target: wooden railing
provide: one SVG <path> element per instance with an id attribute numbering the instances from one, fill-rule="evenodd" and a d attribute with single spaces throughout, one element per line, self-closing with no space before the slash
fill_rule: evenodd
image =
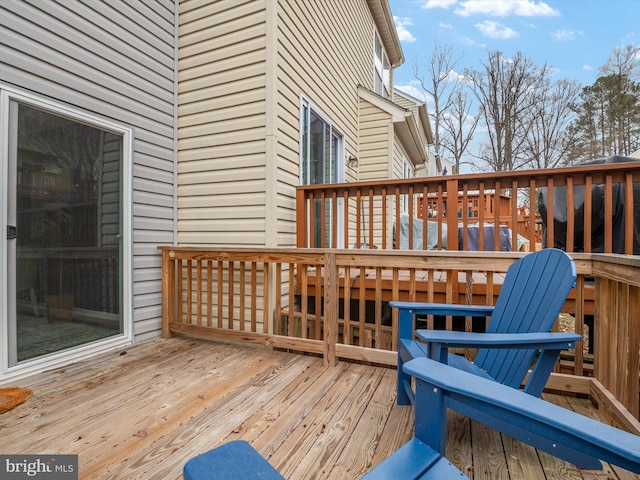
<path id="1" fill-rule="evenodd" d="M 507 267 L 524 253 L 299 249 L 235 249 L 213 250 L 202 248 L 161 247 L 163 262 L 163 335 L 168 336 L 178 333 L 204 335 L 220 339 L 268 345 L 277 348 L 323 355 L 328 366 L 341 358 L 396 366 L 397 313 L 388 308 L 388 300 L 401 300 L 477 304 L 494 304 Z M 640 430 L 638 401 L 640 309 L 640 257 L 619 255 L 573 254 L 578 272 L 578 280 L 563 309 L 564 322 L 558 324 L 558 328 L 573 330 L 595 342 L 592 356 L 579 344 L 557 368 L 568 374 L 553 375 L 548 388 L 591 395 L 601 404 L 605 414 L 627 428 Z M 486 319 L 427 317 L 424 321 L 424 327 L 483 331 Z M 589 304 L 594 305 L 595 322 L 588 328 L 584 320 Z"/>
<path id="2" fill-rule="evenodd" d="M 297 187 L 297 247 L 401 249 L 493 250 L 532 251 L 549 245 L 571 252 L 594 252 L 640 254 L 640 161 L 542 170 L 529 170 L 462 175 Z M 503 235 L 493 235 L 497 218 Z"/>

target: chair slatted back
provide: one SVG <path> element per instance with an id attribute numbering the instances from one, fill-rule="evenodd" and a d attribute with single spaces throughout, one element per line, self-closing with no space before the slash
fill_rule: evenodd
<path id="1" fill-rule="evenodd" d="M 510 266 L 505 277 L 493 314 L 487 329 L 487 333 L 508 333 L 549 332 L 576 280 L 576 269 L 573 260 L 563 251 L 550 248 L 527 255 Z M 489 349 L 480 349 L 474 363 L 499 382 L 517 389 L 526 375 L 537 353 L 535 349 Z"/>

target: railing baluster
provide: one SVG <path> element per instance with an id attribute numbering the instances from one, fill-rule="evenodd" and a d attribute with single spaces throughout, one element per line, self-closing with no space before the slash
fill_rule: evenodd
<path id="1" fill-rule="evenodd" d="M 197 315 L 197 324 L 200 325 L 202 324 L 202 297 L 203 293 L 202 288 L 202 260 L 196 260 L 196 293 L 197 303 L 196 307 Z"/>
<path id="2" fill-rule="evenodd" d="M 585 180 L 584 219 L 584 251 L 588 253 L 592 252 L 592 204 L 593 206 L 592 196 L 587 193 L 592 191 L 592 179 L 591 175 L 588 175 Z"/>
<path id="3" fill-rule="evenodd" d="M 567 220 L 565 251 L 574 252 L 575 224 L 575 210 L 574 195 L 573 180 L 570 176 L 568 179 L 567 177 L 566 194 Z"/>
<path id="4" fill-rule="evenodd" d="M 309 238 L 305 240 L 305 245 L 312 248 L 318 246 L 315 245 L 316 225 L 316 219 L 315 196 L 314 192 L 311 192 L 309 198 L 308 206 L 309 214 L 309 220 L 308 224 Z"/>
<path id="5" fill-rule="evenodd" d="M 373 190 L 371 187 L 369 190 L 368 203 L 368 208 L 369 212 L 368 219 L 368 243 L 367 248 L 371 249 L 375 247 L 374 236 L 374 199 Z"/>
<path id="6" fill-rule="evenodd" d="M 529 183 L 529 231 L 527 237 L 529 241 L 529 247 L 530 251 L 536 251 L 537 235 L 536 214 L 537 210 L 537 206 L 536 183 L 535 179 L 531 179 Z"/>
<path id="7" fill-rule="evenodd" d="M 350 235 L 349 236 L 350 227 L 349 229 L 350 224 L 349 219 L 349 202 L 350 198 L 347 190 L 343 192 L 343 230 L 344 239 L 343 246 L 345 248 L 349 248 L 349 241 Z"/>
<path id="8" fill-rule="evenodd" d="M 356 235 L 355 248 L 361 248 L 362 232 L 361 228 L 363 216 L 362 195 L 360 189 L 356 189 Z"/>
<path id="9" fill-rule="evenodd" d="M 427 185 L 424 185 L 422 189 L 422 198 L 421 211 L 419 215 L 423 220 L 423 238 L 422 240 L 423 250 L 428 250 L 429 246 L 428 242 L 429 240 L 428 234 L 429 228 L 430 217 L 429 212 L 428 189 Z"/>
<path id="10" fill-rule="evenodd" d="M 634 253 L 634 246 L 633 244 L 635 228 L 634 215 L 635 215 L 634 208 L 635 203 L 633 179 L 631 174 L 627 173 L 625 176 L 624 190 L 625 208 L 625 254 L 630 255 L 635 254 L 640 254 L 640 251 Z"/>
<path id="11" fill-rule="evenodd" d="M 469 247 L 468 243 L 469 223 L 469 218 L 470 218 L 468 206 L 468 183 L 463 183 L 462 188 L 462 200 L 460 205 L 459 216 L 460 220 L 462 223 L 462 250 L 467 251 Z M 456 230 L 456 236 L 458 233 Z"/>
<path id="12" fill-rule="evenodd" d="M 271 309 L 269 301 L 270 282 L 269 271 L 269 264 L 266 260 L 263 264 L 263 297 L 262 316 L 263 314 L 262 323 L 262 329 L 265 334 L 272 333 L 269 328 L 270 324 L 269 320 L 269 316 Z M 257 326 L 252 328 L 252 332 L 257 332 Z"/>
<path id="13" fill-rule="evenodd" d="M 186 293 L 187 297 L 186 302 L 186 323 L 193 323 L 192 313 L 193 303 L 193 282 L 192 275 L 193 275 L 192 268 L 192 260 L 189 258 L 186 262 Z"/>
<path id="14" fill-rule="evenodd" d="M 366 308 L 366 293 L 365 288 L 366 270 L 364 266 L 360 268 L 359 285 L 359 317 L 358 321 L 359 327 L 358 331 L 359 337 L 359 345 L 363 347 L 365 344 L 365 330 Z"/>
<path id="15" fill-rule="evenodd" d="M 338 213 L 337 196 L 337 192 L 333 191 L 330 194 L 330 199 L 332 215 L 331 228 L 331 248 L 337 248 L 338 232 Z"/>
<path id="16" fill-rule="evenodd" d="M 502 194 L 501 189 L 501 185 L 500 181 L 496 181 L 495 186 L 495 193 L 493 199 L 493 221 L 494 243 L 494 251 L 500 251 L 500 236 L 501 214 L 501 196 Z"/>
<path id="17" fill-rule="evenodd" d="M 478 220 L 479 230 L 479 240 L 478 251 L 485 251 L 485 219 L 486 205 L 485 190 L 485 186 L 484 182 L 480 182 L 479 187 L 479 199 L 478 197 L 479 205 L 479 216 Z"/>
<path id="18" fill-rule="evenodd" d="M 224 277 L 224 262 L 220 260 L 217 263 L 218 267 L 217 268 L 217 327 L 222 329 L 223 325 L 223 307 L 224 301 L 223 297 Z"/>
<path id="19" fill-rule="evenodd" d="M 611 175 L 605 175 L 605 187 L 604 198 L 605 202 L 604 209 L 604 252 L 609 253 L 613 252 L 613 209 L 613 184 Z"/>
<path id="20" fill-rule="evenodd" d="M 547 182 L 548 199 L 547 204 L 547 236 L 546 243 L 543 247 L 549 248 L 554 246 L 555 236 L 555 229 L 554 206 L 554 181 L 552 177 L 550 177 Z"/>
<path id="21" fill-rule="evenodd" d="M 228 288 L 228 305 L 227 324 L 227 328 L 231 329 L 233 328 L 234 308 L 234 293 L 235 275 L 234 262 L 229 260 L 228 265 L 228 282 L 227 280 Z"/>
<path id="22" fill-rule="evenodd" d="M 518 251 L 518 234 L 519 230 L 518 201 L 519 194 L 518 189 L 518 183 L 515 179 L 512 181 L 511 194 L 511 237 L 512 251 Z"/>
<path id="23" fill-rule="evenodd" d="M 387 210 L 387 200 L 386 187 L 382 187 L 381 197 L 382 203 L 382 225 L 387 225 L 387 217 L 388 219 Z M 381 249 L 387 249 L 387 237 L 386 230 L 382 232 Z"/>
<path id="24" fill-rule="evenodd" d="M 206 304 L 207 314 L 207 326 L 210 327 L 213 325 L 213 294 L 212 287 L 213 283 L 212 278 L 213 269 L 211 260 L 207 260 L 207 282 L 206 286 L 207 292 L 207 300 Z"/>
<path id="25" fill-rule="evenodd" d="M 257 270 L 257 262 L 253 261 L 251 263 L 251 320 L 250 331 L 254 332 L 257 328 Z"/>
<path id="26" fill-rule="evenodd" d="M 246 271 L 246 262 L 240 262 L 239 281 L 239 322 L 240 330 L 245 331 L 246 294 L 246 277 L 245 279 Z M 280 321 L 280 317 L 278 313 L 277 319 Z M 290 285 L 294 285 L 291 282 Z M 276 311 L 279 313 L 279 310 Z"/>

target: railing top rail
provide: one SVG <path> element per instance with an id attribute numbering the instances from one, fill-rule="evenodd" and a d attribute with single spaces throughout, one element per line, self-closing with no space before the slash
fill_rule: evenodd
<path id="1" fill-rule="evenodd" d="M 247 247 L 173 246 L 158 246 L 159 250 L 173 253 L 172 258 L 190 260 L 279 262 L 290 263 L 299 263 L 311 265 L 323 265 L 328 254 L 336 257 L 336 265 L 341 267 L 366 265 L 370 268 L 382 267 L 382 268 L 454 270 L 470 270 L 504 272 L 511 263 L 529 253 L 523 252 L 511 252 L 489 251 L 484 252 L 433 250 L 376 250 L 309 248 L 275 248 L 263 247 L 251 248 Z M 614 256 L 608 254 L 570 253 L 575 262 L 578 273 L 586 275 L 592 275 L 592 264 L 595 257 L 606 263 L 610 258 L 615 264 L 619 261 L 615 259 L 629 257 L 624 255 Z M 640 264 L 640 256 L 636 259 Z"/>
<path id="2" fill-rule="evenodd" d="M 593 183 L 603 183 L 606 176 L 612 176 L 613 182 L 622 181 L 626 175 L 631 175 L 633 181 L 640 181 L 640 159 L 636 162 L 629 162 L 605 164 L 531 170 L 517 170 L 501 172 L 488 172 L 469 174 L 450 175 L 431 177 L 419 177 L 407 179 L 385 179 L 373 181 L 363 181 L 346 183 L 324 184 L 297 186 L 296 190 L 308 192 L 349 191 L 360 190 L 364 192 L 370 189 L 376 190 L 393 185 L 443 185 L 450 181 L 462 182 L 471 185 L 484 184 L 485 188 L 498 182 L 513 181 L 524 184 L 534 180 L 554 179 L 554 186 L 561 186 L 566 185 L 566 178 L 571 177 L 575 185 L 581 184 L 585 177 L 590 177 Z M 504 182 L 501 187 L 509 187 Z"/>

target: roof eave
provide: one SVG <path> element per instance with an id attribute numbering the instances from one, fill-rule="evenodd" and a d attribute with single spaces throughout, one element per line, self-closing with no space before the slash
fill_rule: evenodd
<path id="1" fill-rule="evenodd" d="M 402 64 L 405 60 L 400 41 L 397 32 L 388 0 L 367 0 L 371 12 L 382 42 L 385 48 L 391 67 L 394 68 Z"/>

